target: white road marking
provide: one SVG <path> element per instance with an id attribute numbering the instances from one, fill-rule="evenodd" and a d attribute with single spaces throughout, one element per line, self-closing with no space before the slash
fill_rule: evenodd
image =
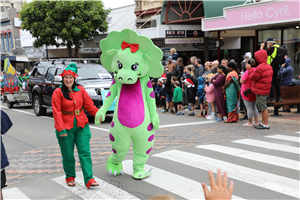
<path id="1" fill-rule="evenodd" d="M 281 151 L 287 152 L 289 153 L 300 154 L 300 149 L 297 147 L 290 146 L 286 145 L 277 144 L 269 142 L 262 141 L 251 139 L 244 139 L 240 140 L 233 141 L 231 142 L 252 146 L 269 149 Z"/>
<path id="2" fill-rule="evenodd" d="M 222 168 L 222 170 L 227 172 L 229 177 L 254 185 L 277 192 L 290 196 L 294 197 L 299 199 L 299 180 L 296 180 L 273 174 L 249 168 L 218 160 L 203 156 L 191 153 L 174 150 L 156 154 L 151 156 L 158 157 L 174 161 L 189 166 L 205 170 L 211 170 L 215 171 L 219 168 Z"/>
<path id="3" fill-rule="evenodd" d="M 93 126 L 88 126 L 91 128 L 98 130 L 109 132 L 109 129 L 106 129 Z"/>
<path id="4" fill-rule="evenodd" d="M 269 136 L 264 136 L 268 138 L 277 139 L 289 141 L 296 142 L 300 143 L 300 138 L 298 137 L 291 136 L 281 135 L 273 135 Z"/>
<path id="5" fill-rule="evenodd" d="M 214 121 L 201 121 L 199 122 L 182 123 L 170 124 L 164 125 L 160 125 L 159 128 L 167 128 L 171 127 L 184 126 L 197 125 L 204 124 L 217 123 Z"/>
<path id="6" fill-rule="evenodd" d="M 215 121 L 203 121 L 201 122 L 196 122 L 184 123 L 170 124 L 164 125 L 160 125 L 159 128 L 165 128 L 181 126 L 197 125 L 206 124 L 215 123 Z M 32 115 L 35 116 L 35 114 L 33 113 L 28 112 L 21 110 L 15 109 L 11 109 L 9 110 L 20 112 L 26 114 Z M 92 128 L 98 130 L 109 132 L 109 129 L 102 128 L 94 126 L 90 126 L 90 128 Z M 49 119 L 54 120 L 53 118 L 44 116 L 39 116 L 46 119 Z M 0 104 L 0 107 L 8 109 L 6 106 L 1 106 Z"/>
<path id="7" fill-rule="evenodd" d="M 3 194 L 3 199 L 24 199 L 22 200 L 26 199 L 30 199 L 30 198 L 26 196 L 23 192 L 21 192 L 18 188 L 14 187 L 15 188 L 4 189 L 2 190 Z"/>
<path id="8" fill-rule="evenodd" d="M 232 156 L 234 156 L 246 159 L 260 162 L 274 165 L 282 167 L 299 171 L 299 161 L 292 160 L 275 156 L 263 154 L 245 150 L 225 146 L 217 145 L 211 144 L 213 145 L 207 145 L 195 146 L 198 148 L 214 151 L 218 152 Z"/>
<path id="9" fill-rule="evenodd" d="M 35 114 L 21 110 L 15 109 L 9 109 L 10 110 L 19 112 L 31 115 L 34 115 L 35 117 Z M 5 106 L 0 105 L 1 108 L 4 108 L 8 109 L 7 107 Z"/>
<path id="10" fill-rule="evenodd" d="M 300 130 L 299 132 L 294 132 L 300 134 Z"/>
<path id="11" fill-rule="evenodd" d="M 108 183 L 94 176 L 95 180 L 99 183 L 99 186 L 95 187 L 90 187 L 90 189 L 86 188 L 85 186 L 83 177 L 82 172 L 76 172 L 76 177 L 75 179 L 76 185 L 75 187 L 71 187 L 67 186 L 65 179 L 65 176 L 61 176 L 53 179 L 52 180 L 58 183 L 67 189 L 74 194 L 79 196 L 82 198 L 87 200 L 92 199 L 129 199 L 138 200 L 138 198 L 125 191 L 120 189 L 115 186 Z"/>
<path id="12" fill-rule="evenodd" d="M 141 180 L 143 181 L 151 184 L 157 187 L 159 187 L 163 189 L 187 199 L 204 199 L 204 195 L 201 183 L 181 176 L 161 169 L 149 165 L 145 165 L 145 169 L 149 169 L 152 168 L 152 172 L 150 176 L 145 179 Z M 123 164 L 123 169 L 124 173 L 131 175 L 133 175 L 133 171 L 132 160 L 127 160 L 122 162 Z M 232 196 L 232 199 L 240 199 L 242 198 L 236 196 Z"/>

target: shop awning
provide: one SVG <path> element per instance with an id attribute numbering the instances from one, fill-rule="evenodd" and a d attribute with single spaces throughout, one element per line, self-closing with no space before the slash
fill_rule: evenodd
<path id="1" fill-rule="evenodd" d="M 284 1 L 266 1 L 255 3 L 224 8 L 223 16 L 218 17 L 214 17 L 202 19 L 202 31 L 216 31 L 221 30 L 244 29 L 253 29 L 251 30 L 265 29 L 276 26 L 281 27 L 279 26 L 286 25 L 284 26 L 293 25 L 299 25 L 300 17 L 300 2 L 292 0 L 286 0 Z"/>

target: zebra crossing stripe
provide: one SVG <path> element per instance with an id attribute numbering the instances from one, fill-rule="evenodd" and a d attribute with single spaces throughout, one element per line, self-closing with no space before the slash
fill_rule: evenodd
<path id="1" fill-rule="evenodd" d="M 228 176 L 241 181 L 247 183 L 267 189 L 290 196 L 294 197 L 299 199 L 299 180 L 296 180 L 273 174 L 249 168 L 237 165 L 219 160 L 195 154 L 176 150 L 172 150 L 152 155 L 152 156 L 166 159 L 186 165 L 205 170 L 210 170 L 217 171 L 218 168 L 222 168 L 222 171 L 228 172 Z"/>
<path id="2" fill-rule="evenodd" d="M 295 142 L 300 143 L 300 138 L 298 137 L 291 136 L 281 135 L 272 135 L 270 136 L 264 136 L 264 137 L 270 138 L 283 140 Z"/>
<path id="3" fill-rule="evenodd" d="M 258 147 L 263 148 L 276 150 L 291 153 L 296 154 L 300 154 L 299 149 L 300 148 L 286 145 L 277 144 L 263 141 L 262 141 L 251 139 L 244 139 L 240 140 L 232 141 L 234 143 L 244 144 L 246 145 Z"/>
<path id="4" fill-rule="evenodd" d="M 65 181 L 65 176 L 61 176 L 53 179 L 52 180 L 58 183 L 67 189 L 74 194 L 79 196 L 82 198 L 87 200 L 92 199 L 122 199 L 138 200 L 138 198 L 123 190 L 100 179 L 96 177 L 93 178 L 99 183 L 99 186 L 95 187 L 90 187 L 90 189 L 86 189 L 84 182 L 82 172 L 76 172 L 76 186 L 74 187 L 68 187 Z"/>
<path id="5" fill-rule="evenodd" d="M 172 193 L 187 199 L 204 199 L 204 194 L 203 192 L 201 183 L 181 176 L 161 169 L 149 165 L 145 165 L 145 168 L 148 169 L 152 168 L 152 172 L 153 172 L 148 178 L 141 180 L 153 185 L 157 187 L 159 187 Z M 132 160 L 127 160 L 122 162 L 123 164 L 123 169 L 124 173 L 131 175 L 133 175 L 133 171 Z M 232 199 L 240 199 L 242 198 L 236 196 L 232 196 Z"/>
<path id="6" fill-rule="evenodd" d="M 198 148 L 214 151 L 229 155 L 238 157 L 246 159 L 260 162 L 274 165 L 299 171 L 299 161 L 292 160 L 275 156 L 263 154 L 235 148 L 225 146 L 217 145 L 202 145 L 200 146 L 195 146 Z"/>
<path id="7" fill-rule="evenodd" d="M 27 200 L 31 199 L 29 198 L 22 192 L 17 188 L 15 186 L 14 188 L 4 189 L 2 190 L 3 194 L 3 199 L 19 199 Z"/>

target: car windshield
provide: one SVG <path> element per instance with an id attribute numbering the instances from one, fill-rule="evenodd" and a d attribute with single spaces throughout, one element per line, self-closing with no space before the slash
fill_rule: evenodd
<path id="1" fill-rule="evenodd" d="M 83 80 L 100 79 L 112 79 L 112 77 L 110 73 L 103 68 L 101 67 L 94 67 L 88 68 L 78 67 L 78 73 L 79 79 Z"/>

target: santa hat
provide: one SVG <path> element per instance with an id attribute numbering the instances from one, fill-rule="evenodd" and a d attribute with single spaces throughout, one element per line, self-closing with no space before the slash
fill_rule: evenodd
<path id="1" fill-rule="evenodd" d="M 162 79 L 167 79 L 166 74 L 163 74 L 161 78 Z"/>
<path id="2" fill-rule="evenodd" d="M 191 79 L 188 78 L 183 81 L 189 85 L 194 85 Z"/>
<path id="3" fill-rule="evenodd" d="M 66 75 L 71 75 L 76 79 L 77 76 L 78 78 L 78 73 L 77 75 L 78 70 L 76 65 L 75 63 L 71 63 L 64 69 L 62 74 L 59 74 L 59 76 L 64 77 Z"/>

